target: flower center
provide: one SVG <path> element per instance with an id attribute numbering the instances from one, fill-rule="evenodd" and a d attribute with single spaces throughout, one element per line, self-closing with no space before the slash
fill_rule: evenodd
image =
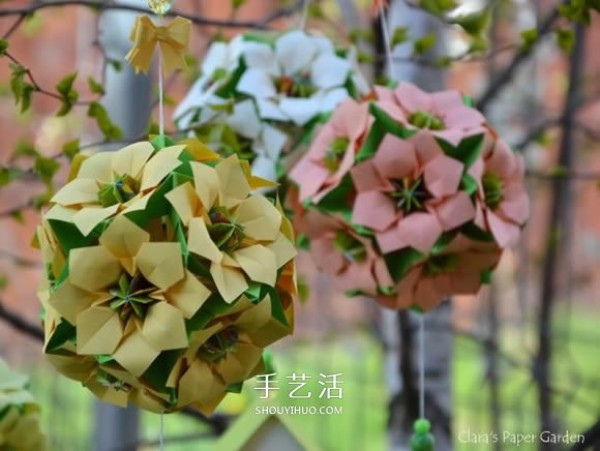
<path id="1" fill-rule="evenodd" d="M 213 362 L 217 362 L 225 357 L 228 353 L 234 349 L 239 340 L 239 332 L 235 326 L 230 326 L 218 332 L 210 337 L 198 350 L 198 355 L 204 360 Z"/>
<path id="2" fill-rule="evenodd" d="M 331 143 L 326 153 L 324 160 L 324 164 L 327 169 L 332 173 L 338 170 L 348 148 L 350 140 L 346 137 L 336 137 Z"/>
<path id="3" fill-rule="evenodd" d="M 312 83 L 309 73 L 303 73 L 292 76 L 282 76 L 275 79 L 275 85 L 278 93 L 282 94 L 288 97 L 297 98 L 307 98 L 313 95 L 318 90 Z"/>
<path id="4" fill-rule="evenodd" d="M 137 195 L 139 191 L 139 183 L 131 176 L 125 174 L 115 179 L 112 183 L 102 184 L 98 193 L 98 200 L 103 207 L 109 207 L 113 205 L 126 203 Z"/>
<path id="5" fill-rule="evenodd" d="M 233 252 L 240 248 L 245 235 L 244 235 L 242 226 L 233 221 L 227 209 L 223 207 L 216 207 L 211 210 L 209 214 L 211 224 L 207 226 L 210 237 L 219 249 L 225 252 Z"/>
<path id="6" fill-rule="evenodd" d="M 424 271 L 425 275 L 433 277 L 452 270 L 455 269 L 458 263 L 458 258 L 456 254 L 444 254 L 430 257 L 427 261 L 424 266 Z"/>
<path id="7" fill-rule="evenodd" d="M 406 215 L 416 211 L 421 211 L 425 210 L 424 203 L 432 197 L 425 187 L 422 178 L 420 177 L 415 180 L 411 180 L 408 176 L 400 180 L 391 180 L 394 190 L 389 194 L 398 210 L 402 210 Z"/>
<path id="8" fill-rule="evenodd" d="M 482 179 L 482 183 L 483 187 L 485 204 L 492 210 L 497 209 L 501 203 L 503 199 L 502 186 L 502 182 L 501 178 L 497 175 L 493 173 L 485 173 Z"/>
<path id="9" fill-rule="evenodd" d="M 117 287 L 110 290 L 111 298 L 109 306 L 118 312 L 120 318 L 126 322 L 133 314 L 139 318 L 144 318 L 149 306 L 159 300 L 149 297 L 150 293 L 156 290 L 139 272 L 132 278 L 127 274 L 121 275 Z"/>
<path id="10" fill-rule="evenodd" d="M 426 112 L 420 111 L 416 111 L 411 114 L 408 119 L 409 123 L 413 125 L 418 128 L 433 130 L 441 130 L 445 129 L 445 125 L 442 119 L 438 116 L 430 114 Z"/>
<path id="11" fill-rule="evenodd" d="M 346 231 L 341 229 L 336 232 L 334 243 L 335 249 L 341 252 L 346 260 L 351 263 L 358 263 L 364 261 L 366 258 L 366 248 L 360 241 Z"/>

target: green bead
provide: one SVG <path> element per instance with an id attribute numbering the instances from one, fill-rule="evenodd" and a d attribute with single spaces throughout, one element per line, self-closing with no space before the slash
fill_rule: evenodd
<path id="1" fill-rule="evenodd" d="M 430 422 L 426 419 L 420 419 L 416 421 L 414 425 L 414 429 L 415 433 L 421 435 L 429 433 L 431 429 L 431 426 Z"/>
<path id="2" fill-rule="evenodd" d="M 414 424 L 414 433 L 411 438 L 411 447 L 412 451 L 434 451 L 435 447 L 435 440 L 432 434 L 429 433 L 431 429 L 431 425 L 429 421 L 425 419 L 418 419 Z"/>
<path id="3" fill-rule="evenodd" d="M 434 437 L 430 434 L 418 435 L 420 434 L 414 434 L 411 439 L 411 451 L 435 451 L 435 441 Z"/>

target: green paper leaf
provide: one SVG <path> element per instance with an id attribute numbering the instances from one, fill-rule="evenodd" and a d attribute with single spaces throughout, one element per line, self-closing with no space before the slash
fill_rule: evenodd
<path id="1" fill-rule="evenodd" d="M 384 255 L 384 259 L 393 281 L 398 283 L 407 273 L 412 266 L 425 258 L 425 255 L 414 249 L 410 248 L 407 248 Z"/>
<path id="2" fill-rule="evenodd" d="M 56 327 L 46 345 L 44 349 L 45 352 L 52 353 L 60 348 L 67 342 L 75 342 L 76 336 L 76 328 L 65 320 L 62 320 Z"/>
<path id="3" fill-rule="evenodd" d="M 228 385 L 226 389 L 227 392 L 232 393 L 241 393 L 243 386 L 243 381 L 237 383 Z"/>
<path id="4" fill-rule="evenodd" d="M 478 135 L 470 136 L 465 138 L 455 147 L 442 139 L 436 137 L 436 140 L 440 145 L 445 154 L 462 162 L 465 166 L 465 170 L 472 166 L 472 165 L 479 157 L 483 149 L 484 137 L 483 133 Z"/>
<path id="5" fill-rule="evenodd" d="M 310 241 L 306 235 L 304 234 L 299 234 L 296 239 L 296 246 L 301 249 L 304 250 L 309 251 L 310 249 Z"/>

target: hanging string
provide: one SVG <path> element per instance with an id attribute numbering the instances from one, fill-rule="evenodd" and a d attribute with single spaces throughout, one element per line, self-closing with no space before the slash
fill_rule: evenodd
<path id="1" fill-rule="evenodd" d="M 425 418 L 425 337 L 424 318 L 424 314 L 420 314 L 419 317 L 419 416 L 421 419 Z"/>
<path id="2" fill-rule="evenodd" d="M 160 416 L 159 436 L 159 449 L 160 451 L 164 451 L 164 414 L 161 413 Z"/>
<path id="3" fill-rule="evenodd" d="M 382 6 L 379 11 L 379 15 L 381 27 L 382 35 L 386 57 L 388 77 L 390 81 L 393 80 L 393 57 L 391 43 L 391 38 L 387 18 L 386 10 L 385 6 Z"/>
<path id="4" fill-rule="evenodd" d="M 158 100 L 159 122 L 159 133 L 162 137 L 164 134 L 164 109 L 163 88 L 164 90 L 163 81 L 162 54 L 159 47 L 158 56 Z"/>
<path id="5" fill-rule="evenodd" d="M 302 30 L 305 30 L 307 24 L 309 11 L 311 0 L 304 0 L 302 8 L 302 12 L 300 22 L 298 28 Z"/>

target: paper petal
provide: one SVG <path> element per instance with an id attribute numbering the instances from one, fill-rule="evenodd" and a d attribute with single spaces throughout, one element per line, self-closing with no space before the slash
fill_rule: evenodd
<path id="1" fill-rule="evenodd" d="M 183 314 L 186 319 L 190 319 L 200 308 L 212 292 L 203 284 L 198 280 L 194 274 L 186 270 L 186 275 L 184 279 L 169 289 L 166 293 L 166 298 L 170 304 L 178 308 Z"/>
<path id="2" fill-rule="evenodd" d="M 108 287 L 116 283 L 121 273 L 121 267 L 117 259 L 107 249 L 102 246 L 95 246 L 72 249 L 69 256 L 69 267 L 71 283 L 76 286 L 88 291 L 98 291 Z"/>
<path id="3" fill-rule="evenodd" d="M 166 193 L 165 197 L 170 203 L 176 211 L 182 222 L 187 227 L 190 221 L 196 214 L 200 208 L 200 203 L 194 187 L 189 181 Z"/>
<path id="4" fill-rule="evenodd" d="M 81 204 L 98 202 L 98 185 L 94 179 L 86 178 L 76 178 L 62 188 L 52 197 L 51 202 L 57 203 L 66 206 Z"/>
<path id="5" fill-rule="evenodd" d="M 136 179 L 140 177 L 144 166 L 154 152 L 154 148 L 150 142 L 145 141 L 129 145 L 113 153 L 112 166 L 114 172 L 118 175 L 126 174 L 131 176 Z"/>
<path id="6" fill-rule="evenodd" d="M 197 193 L 204 207 L 207 211 L 212 207 L 219 194 L 219 178 L 215 169 L 205 164 L 193 162 L 191 162 L 190 165 L 192 169 L 194 180 L 194 185 Z"/>
<path id="7" fill-rule="evenodd" d="M 145 167 L 140 189 L 142 192 L 153 188 L 160 184 L 163 180 L 167 176 L 183 163 L 178 158 L 185 147 L 184 145 L 177 145 L 162 149 L 155 154 L 148 162 Z"/>
<path id="8" fill-rule="evenodd" d="M 215 168 L 220 182 L 220 198 L 221 204 L 229 208 L 238 204 L 247 197 L 250 192 L 250 187 L 241 167 L 237 155 L 232 155 L 224 160 Z"/>
<path id="9" fill-rule="evenodd" d="M 235 251 L 234 258 L 251 280 L 269 285 L 274 287 L 277 277 L 277 260 L 275 254 L 267 248 L 261 245 L 256 245 L 244 248 Z"/>
<path id="10" fill-rule="evenodd" d="M 352 214 L 352 222 L 361 225 L 368 227 L 381 232 L 385 231 L 396 219 L 398 215 L 392 201 L 389 196 L 379 191 L 369 191 L 357 194 Z"/>
<path id="11" fill-rule="evenodd" d="M 84 236 L 88 236 L 93 229 L 104 220 L 116 214 L 119 208 L 118 204 L 109 207 L 103 208 L 85 207 L 73 215 L 72 220 L 74 224 Z"/>
<path id="12" fill-rule="evenodd" d="M 92 307 L 78 314 L 76 323 L 77 333 L 77 353 L 84 355 L 113 354 L 122 337 L 123 331 L 119 317 L 115 311 L 108 307 L 96 306 L 98 307 Z"/>
<path id="13" fill-rule="evenodd" d="M 142 244 L 136 258 L 136 264 L 139 270 L 150 283 L 161 289 L 165 290 L 180 281 L 184 276 L 184 272 L 181 253 L 181 248 L 179 243 L 164 243 L 153 242 Z"/>
<path id="14" fill-rule="evenodd" d="M 398 233 L 406 244 L 423 253 L 428 253 L 442 233 L 442 227 L 435 215 L 427 213 L 412 213 L 404 218 L 398 223 L 397 230 Z"/>
<path id="15" fill-rule="evenodd" d="M 210 270 L 211 274 L 219 292 L 223 298 L 227 303 L 231 303 L 245 291 L 248 287 L 248 283 L 240 270 L 220 265 L 212 262 Z"/>
<path id="16" fill-rule="evenodd" d="M 442 227 L 444 231 L 449 231 L 475 218 L 476 212 L 473 202 L 465 192 L 459 192 L 454 196 L 446 200 L 438 206 L 435 209 Z"/>
<path id="17" fill-rule="evenodd" d="M 125 217 L 121 215 L 116 217 L 100 236 L 99 240 L 100 244 L 110 251 L 113 255 L 120 259 L 128 258 L 132 258 L 136 255 L 143 244 L 150 241 L 150 234 Z"/>
<path id="18" fill-rule="evenodd" d="M 242 225 L 244 234 L 256 240 L 262 241 L 264 240 L 273 241 L 278 235 L 282 220 L 281 213 L 263 196 L 254 195 L 241 202 L 235 213 L 236 221 Z"/>
<path id="19" fill-rule="evenodd" d="M 335 87 L 344 85 L 351 69 L 350 64 L 344 59 L 332 53 L 323 53 L 312 63 L 311 72 L 311 77 L 315 85 L 321 89 L 330 89 Z"/>
<path id="20" fill-rule="evenodd" d="M 220 263 L 223 259 L 223 255 L 211 238 L 208 231 L 206 224 L 202 218 L 193 218 L 189 224 L 188 249 L 189 251 L 216 263 Z"/>
<path id="21" fill-rule="evenodd" d="M 136 331 L 126 338 L 113 355 L 114 359 L 124 368 L 130 372 L 135 376 L 139 377 L 147 370 L 159 354 L 157 350 L 153 349 L 144 337 L 141 332 Z"/>
<path id="22" fill-rule="evenodd" d="M 427 163 L 424 169 L 424 178 L 428 190 L 434 197 L 441 197 L 453 194 L 457 191 L 461 179 L 464 166 L 461 162 L 445 155 L 440 155 Z"/>
<path id="23" fill-rule="evenodd" d="M 179 309 L 165 302 L 159 302 L 150 306 L 145 317 L 142 332 L 143 336 L 153 349 L 160 351 L 175 349 L 182 349 L 188 346 L 188 342 L 183 314 Z"/>

